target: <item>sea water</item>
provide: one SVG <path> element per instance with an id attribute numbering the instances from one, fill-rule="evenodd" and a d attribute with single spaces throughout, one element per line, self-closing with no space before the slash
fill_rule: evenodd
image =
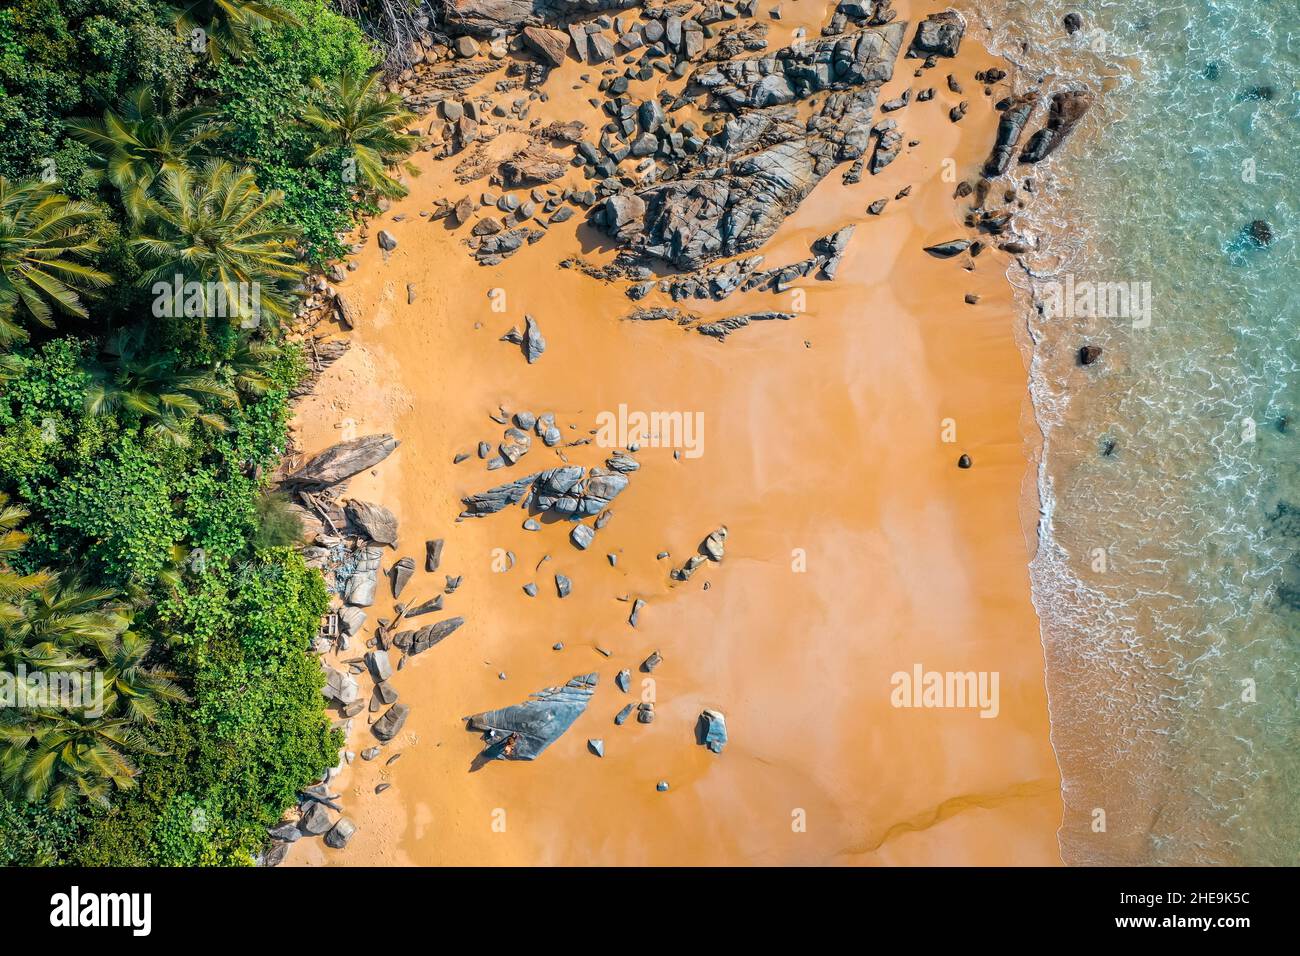
<path id="1" fill-rule="evenodd" d="M 1126 0 L 1068 5 L 1032 0 L 963 6 L 973 35 L 1018 64 L 1016 89 L 1092 89 L 1097 103 L 1068 144 L 1043 165 L 1013 167 L 1012 176 L 1033 179 L 1034 194 L 1019 223 L 1039 248 L 1010 274 L 1020 288 L 1035 417 L 1043 444 L 1037 479 L 1040 510 L 1031 578 L 1042 630 L 1053 732 L 1067 806 L 1059 836 L 1063 858 L 1071 864 L 1300 864 L 1300 306 L 1296 224 L 1300 171 L 1300 16 L 1294 0 Z M 1149 316 L 1131 308 L 1043 308 L 1066 284 L 1124 283 L 1149 292 Z M 1273 240 L 1263 247 L 1248 234 L 1255 219 L 1270 224 Z M 1060 18 L 1071 9 L 1083 15 L 1084 29 L 1068 36 Z M 1077 359 L 1081 345 L 1101 346 L 1101 359 L 1084 369 Z M 1043 122 L 1042 107 L 1026 135 Z"/>

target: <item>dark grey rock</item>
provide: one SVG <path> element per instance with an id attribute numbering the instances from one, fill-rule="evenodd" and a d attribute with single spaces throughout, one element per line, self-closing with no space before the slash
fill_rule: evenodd
<path id="1" fill-rule="evenodd" d="M 560 737 L 586 709 L 598 680 L 597 673 L 576 676 L 562 686 L 550 687 L 532 695 L 523 703 L 474 715 L 467 719 L 467 729 L 482 732 L 487 743 L 482 756 L 498 759 L 534 760 Z"/>

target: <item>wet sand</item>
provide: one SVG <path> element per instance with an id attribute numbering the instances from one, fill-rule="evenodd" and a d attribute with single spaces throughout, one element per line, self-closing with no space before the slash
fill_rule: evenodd
<path id="1" fill-rule="evenodd" d="M 343 852 L 300 840 L 289 859 L 301 865 L 394 864 L 1055 864 L 1062 801 L 1049 739 L 1042 652 L 1027 571 L 1034 518 L 1032 423 L 1004 256 L 986 251 L 973 272 L 926 255 L 921 247 L 965 235 L 943 161 L 952 157 L 959 178 L 973 178 L 991 143 L 997 116 L 971 75 L 996 62 L 967 39 L 959 56 L 914 79 L 917 61 L 899 60 L 879 99 L 934 85 L 936 98 L 892 114 L 915 146 L 879 175 L 847 187 L 833 171 L 761 251 L 770 265 L 804 259 L 812 240 L 852 222 L 859 224 L 835 281 L 800 280 L 807 310 L 789 322 L 757 323 L 722 342 L 660 322 L 622 322 L 633 306 L 621 290 L 557 264 L 576 253 L 599 265 L 613 257 L 578 215 L 497 267 L 479 267 L 461 243 L 470 231 L 417 217 L 437 199 L 480 194 L 487 184 L 456 185 L 447 162 L 420 155 L 410 194 L 370 225 L 371 237 L 342 287 L 362 312 L 350 349 L 298 408 L 298 445 L 309 454 L 351 435 L 392 431 L 403 445 L 373 472 L 353 478 L 348 495 L 386 503 L 401 520 L 401 540 L 385 565 L 410 554 L 420 567 L 403 598 L 419 600 L 441 591 L 445 574 L 465 576 L 437 619 L 459 613 L 468 622 L 444 642 L 410 661 L 393 682 L 413 711 L 403 731 L 374 762 L 356 761 L 334 785 L 359 831 Z M 554 411 L 566 441 L 589 436 L 598 412 L 628 409 L 704 413 L 703 454 L 678 460 L 668 448 L 642 448 L 641 465 L 588 552 L 571 546 L 567 521 L 526 532 L 520 508 L 456 523 L 462 496 L 562 462 L 599 465 L 610 449 L 534 447 L 515 467 L 488 472 L 476 456 L 453 466 L 453 456 L 502 437 L 493 410 Z M 594 670 L 601 679 L 588 711 L 539 760 L 470 766 L 482 745 L 460 719 Z M 983 720 L 974 709 L 893 708 L 890 676 L 919 664 L 928 670 L 999 672 L 1000 714 Z M 572 61 L 552 75 L 541 116 L 600 123 L 573 83 L 589 68 Z M 746 292 L 719 303 L 680 303 L 705 317 L 793 307 L 791 293 Z M 727 557 L 680 584 L 668 576 L 720 524 L 728 526 Z M 814 36 L 832 5 L 790 2 L 768 45 L 780 46 L 801 23 Z M 724 711 L 731 740 L 721 756 L 695 744 L 695 721 L 704 707 Z M 534 366 L 499 335 L 535 316 L 549 346 Z M 948 122 L 947 71 L 962 79 L 971 111 L 959 125 Z M 615 712 L 653 693 L 655 723 L 613 725 Z M 423 573 L 423 541 L 446 537 L 442 570 Z M 374 742 L 362 712 L 347 746 L 358 752 Z M 654 649 L 665 658 L 646 688 L 636 667 Z M 942 4 L 897 3 L 900 16 L 912 22 Z M 399 242 L 386 256 L 372 238 L 382 226 Z M 634 670 L 631 696 L 612 682 L 621 667 Z M 648 602 L 634 630 L 624 596 Z M 573 579 L 573 595 L 557 599 L 554 573 Z M 493 570 L 506 549 L 518 557 L 512 571 Z M 870 201 L 891 198 L 880 218 L 864 214 Z M 605 758 L 587 752 L 587 738 L 604 738 Z M 505 311 L 494 312 L 490 289 L 504 290 Z M 944 419 L 955 421 L 957 442 L 943 442 Z M 380 600 L 369 616 L 390 616 L 391 602 Z M 669 304 L 656 293 L 641 306 Z"/>

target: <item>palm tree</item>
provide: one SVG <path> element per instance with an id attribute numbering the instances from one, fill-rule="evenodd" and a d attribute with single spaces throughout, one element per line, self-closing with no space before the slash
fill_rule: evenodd
<path id="1" fill-rule="evenodd" d="M 296 232 L 275 218 L 284 198 L 279 191 L 264 193 L 258 188 L 251 172 L 220 160 L 209 160 L 197 172 L 185 167 L 163 170 L 153 195 L 145 200 L 143 234 L 130 242 L 153 266 L 143 280 L 148 283 L 171 283 L 178 275 L 203 297 L 205 317 L 223 316 L 243 324 L 266 317 L 277 322 L 293 313 L 291 289 L 307 272 L 296 256 Z M 256 304 L 250 309 L 246 304 L 256 295 Z"/>
<path id="2" fill-rule="evenodd" d="M 217 362 L 212 372 L 220 378 L 228 378 L 238 391 L 256 397 L 264 396 L 275 387 L 275 383 L 268 373 L 267 368 L 283 355 L 281 348 L 272 342 L 248 339 L 227 359 Z"/>
<path id="3" fill-rule="evenodd" d="M 66 808 L 84 798 L 101 805 L 107 805 L 112 788 L 128 789 L 134 786 L 135 767 L 125 753 L 132 751 L 150 751 L 139 731 L 125 717 L 90 717 L 63 710 L 36 709 L 20 715 L 9 715 L 0 725 L 0 775 L 12 795 L 30 802 L 44 801 L 55 810 Z"/>
<path id="4" fill-rule="evenodd" d="M 331 90 L 317 77 L 312 84 L 321 95 L 321 103 L 306 108 L 301 121 L 317 133 L 319 142 L 307 160 L 314 163 L 340 151 L 353 160 L 362 184 L 380 195 L 394 197 L 405 195 L 406 189 L 387 173 L 387 169 L 411 154 L 419 144 L 419 137 L 404 132 L 404 128 L 417 120 L 417 115 L 405 109 L 400 95 L 379 90 L 379 72 L 360 78 L 347 74 L 342 75 L 337 89 Z M 403 163 L 404 168 L 414 176 L 419 172 L 411 163 Z"/>
<path id="5" fill-rule="evenodd" d="M 187 445 L 189 440 L 184 424 L 187 419 L 195 419 L 219 431 L 225 431 L 229 425 L 220 414 L 204 409 L 204 399 L 215 399 L 227 406 L 238 404 L 238 393 L 234 388 L 222 384 L 211 372 L 182 370 L 173 354 L 150 351 L 141 328 L 120 330 L 105 342 L 100 358 L 90 369 L 92 381 L 86 395 L 86 410 L 93 415 L 109 415 L 126 408 L 149 422 L 148 429 L 179 446 Z"/>
<path id="6" fill-rule="evenodd" d="M 144 667 L 144 663 L 152 649 L 152 643 L 135 631 L 127 630 L 118 637 L 98 642 L 99 655 L 105 665 L 105 710 L 121 713 L 133 722 L 155 722 L 161 701 L 184 702 L 190 699 L 175 682 L 175 673 L 157 668 Z"/>
<path id="7" fill-rule="evenodd" d="M 99 154 L 102 164 L 99 174 L 105 176 L 120 192 L 125 209 L 134 221 L 143 216 L 148 190 L 160 173 L 181 167 L 207 143 L 223 131 L 225 125 L 218 122 L 216 110 L 193 107 L 170 113 L 159 111 L 152 88 L 142 85 L 129 92 L 119 111 L 105 109 L 102 119 L 69 120 L 66 124 L 72 136 L 88 145 Z"/>
<path id="8" fill-rule="evenodd" d="M 252 51 L 252 32 L 270 23 L 278 23 L 295 26 L 300 25 L 298 20 L 285 9 L 255 0 L 183 0 L 174 9 L 174 22 L 177 33 L 188 40 L 195 51 L 206 54 L 212 62 L 219 63 L 229 56 L 239 57 Z"/>
<path id="9" fill-rule="evenodd" d="M 113 788 L 124 789 L 134 785 L 135 768 L 126 753 L 149 749 L 134 725 L 155 720 L 160 702 L 187 700 L 169 672 L 144 666 L 152 648 L 149 641 L 130 629 L 133 614 L 112 590 L 82 586 L 74 577 L 63 581 L 57 574 L 42 571 L 37 582 L 28 581 L 0 595 L 0 664 L 9 674 L 41 673 L 48 684 L 62 678 L 66 689 L 96 692 L 73 700 L 42 700 L 39 707 L 0 709 L 0 783 L 12 796 L 29 801 L 44 801 L 58 810 L 84 798 L 105 805 Z M 0 499 L 0 554 L 16 554 L 26 539 L 16 528 L 27 512 Z M 104 683 L 77 686 L 100 672 Z M 0 561 L 0 579 L 13 572 L 7 562 Z"/>
<path id="10" fill-rule="evenodd" d="M 36 180 L 14 183 L 0 175 L 0 345 L 27 340 L 28 334 L 16 323 L 19 316 L 27 316 L 48 327 L 54 327 L 53 308 L 83 318 L 88 316 L 79 294 L 109 284 L 110 276 L 80 261 L 101 250 L 91 231 L 96 212 L 90 204 L 69 199 Z"/>

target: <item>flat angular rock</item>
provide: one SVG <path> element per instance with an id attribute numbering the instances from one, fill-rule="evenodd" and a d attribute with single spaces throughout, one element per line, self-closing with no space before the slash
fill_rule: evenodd
<path id="1" fill-rule="evenodd" d="M 545 62 L 552 66 L 559 66 L 564 63 L 570 42 L 570 35 L 564 31 L 532 26 L 528 26 L 523 29 L 522 34 L 525 44 L 536 53 Z"/>
<path id="2" fill-rule="evenodd" d="M 378 464 L 388 457 L 401 444 L 389 434 L 367 436 L 340 443 L 317 455 L 301 468 L 286 478 L 286 483 L 320 485 L 330 485 L 335 484 Z"/>
<path id="3" fill-rule="evenodd" d="M 483 756 L 498 759 L 534 760 L 562 735 L 586 709 L 598 681 L 596 673 L 575 676 L 564 685 L 546 688 L 534 694 L 526 702 L 501 709 L 484 712 L 467 718 L 467 729 L 484 733 L 486 745 Z"/>
<path id="4" fill-rule="evenodd" d="M 392 566 L 389 571 L 391 592 L 393 599 L 398 599 L 413 575 L 415 568 L 414 558 L 403 557 Z"/>
<path id="5" fill-rule="evenodd" d="M 444 545 L 444 539 L 436 539 L 434 540 L 426 541 L 426 559 L 425 566 L 427 572 L 434 572 L 438 570 L 440 563 L 441 556 Z"/>
<path id="6" fill-rule="evenodd" d="M 594 532 L 591 527 L 581 524 L 577 524 L 572 530 L 570 534 L 571 541 L 575 546 L 581 550 L 586 550 L 591 544 L 594 539 Z"/>
<path id="7" fill-rule="evenodd" d="M 367 617 L 366 612 L 360 608 L 348 606 L 340 609 L 338 613 L 340 632 L 343 636 L 350 637 L 359 634 L 365 624 Z"/>
<path id="8" fill-rule="evenodd" d="M 969 248 L 971 244 L 969 240 L 953 240 L 926 247 L 923 250 L 934 257 L 944 259 L 954 257 Z"/>
<path id="9" fill-rule="evenodd" d="M 398 523 L 391 511 L 384 506 L 369 502 L 353 499 L 347 502 L 345 512 L 348 519 L 362 535 L 379 544 L 395 545 L 398 535 Z"/>

